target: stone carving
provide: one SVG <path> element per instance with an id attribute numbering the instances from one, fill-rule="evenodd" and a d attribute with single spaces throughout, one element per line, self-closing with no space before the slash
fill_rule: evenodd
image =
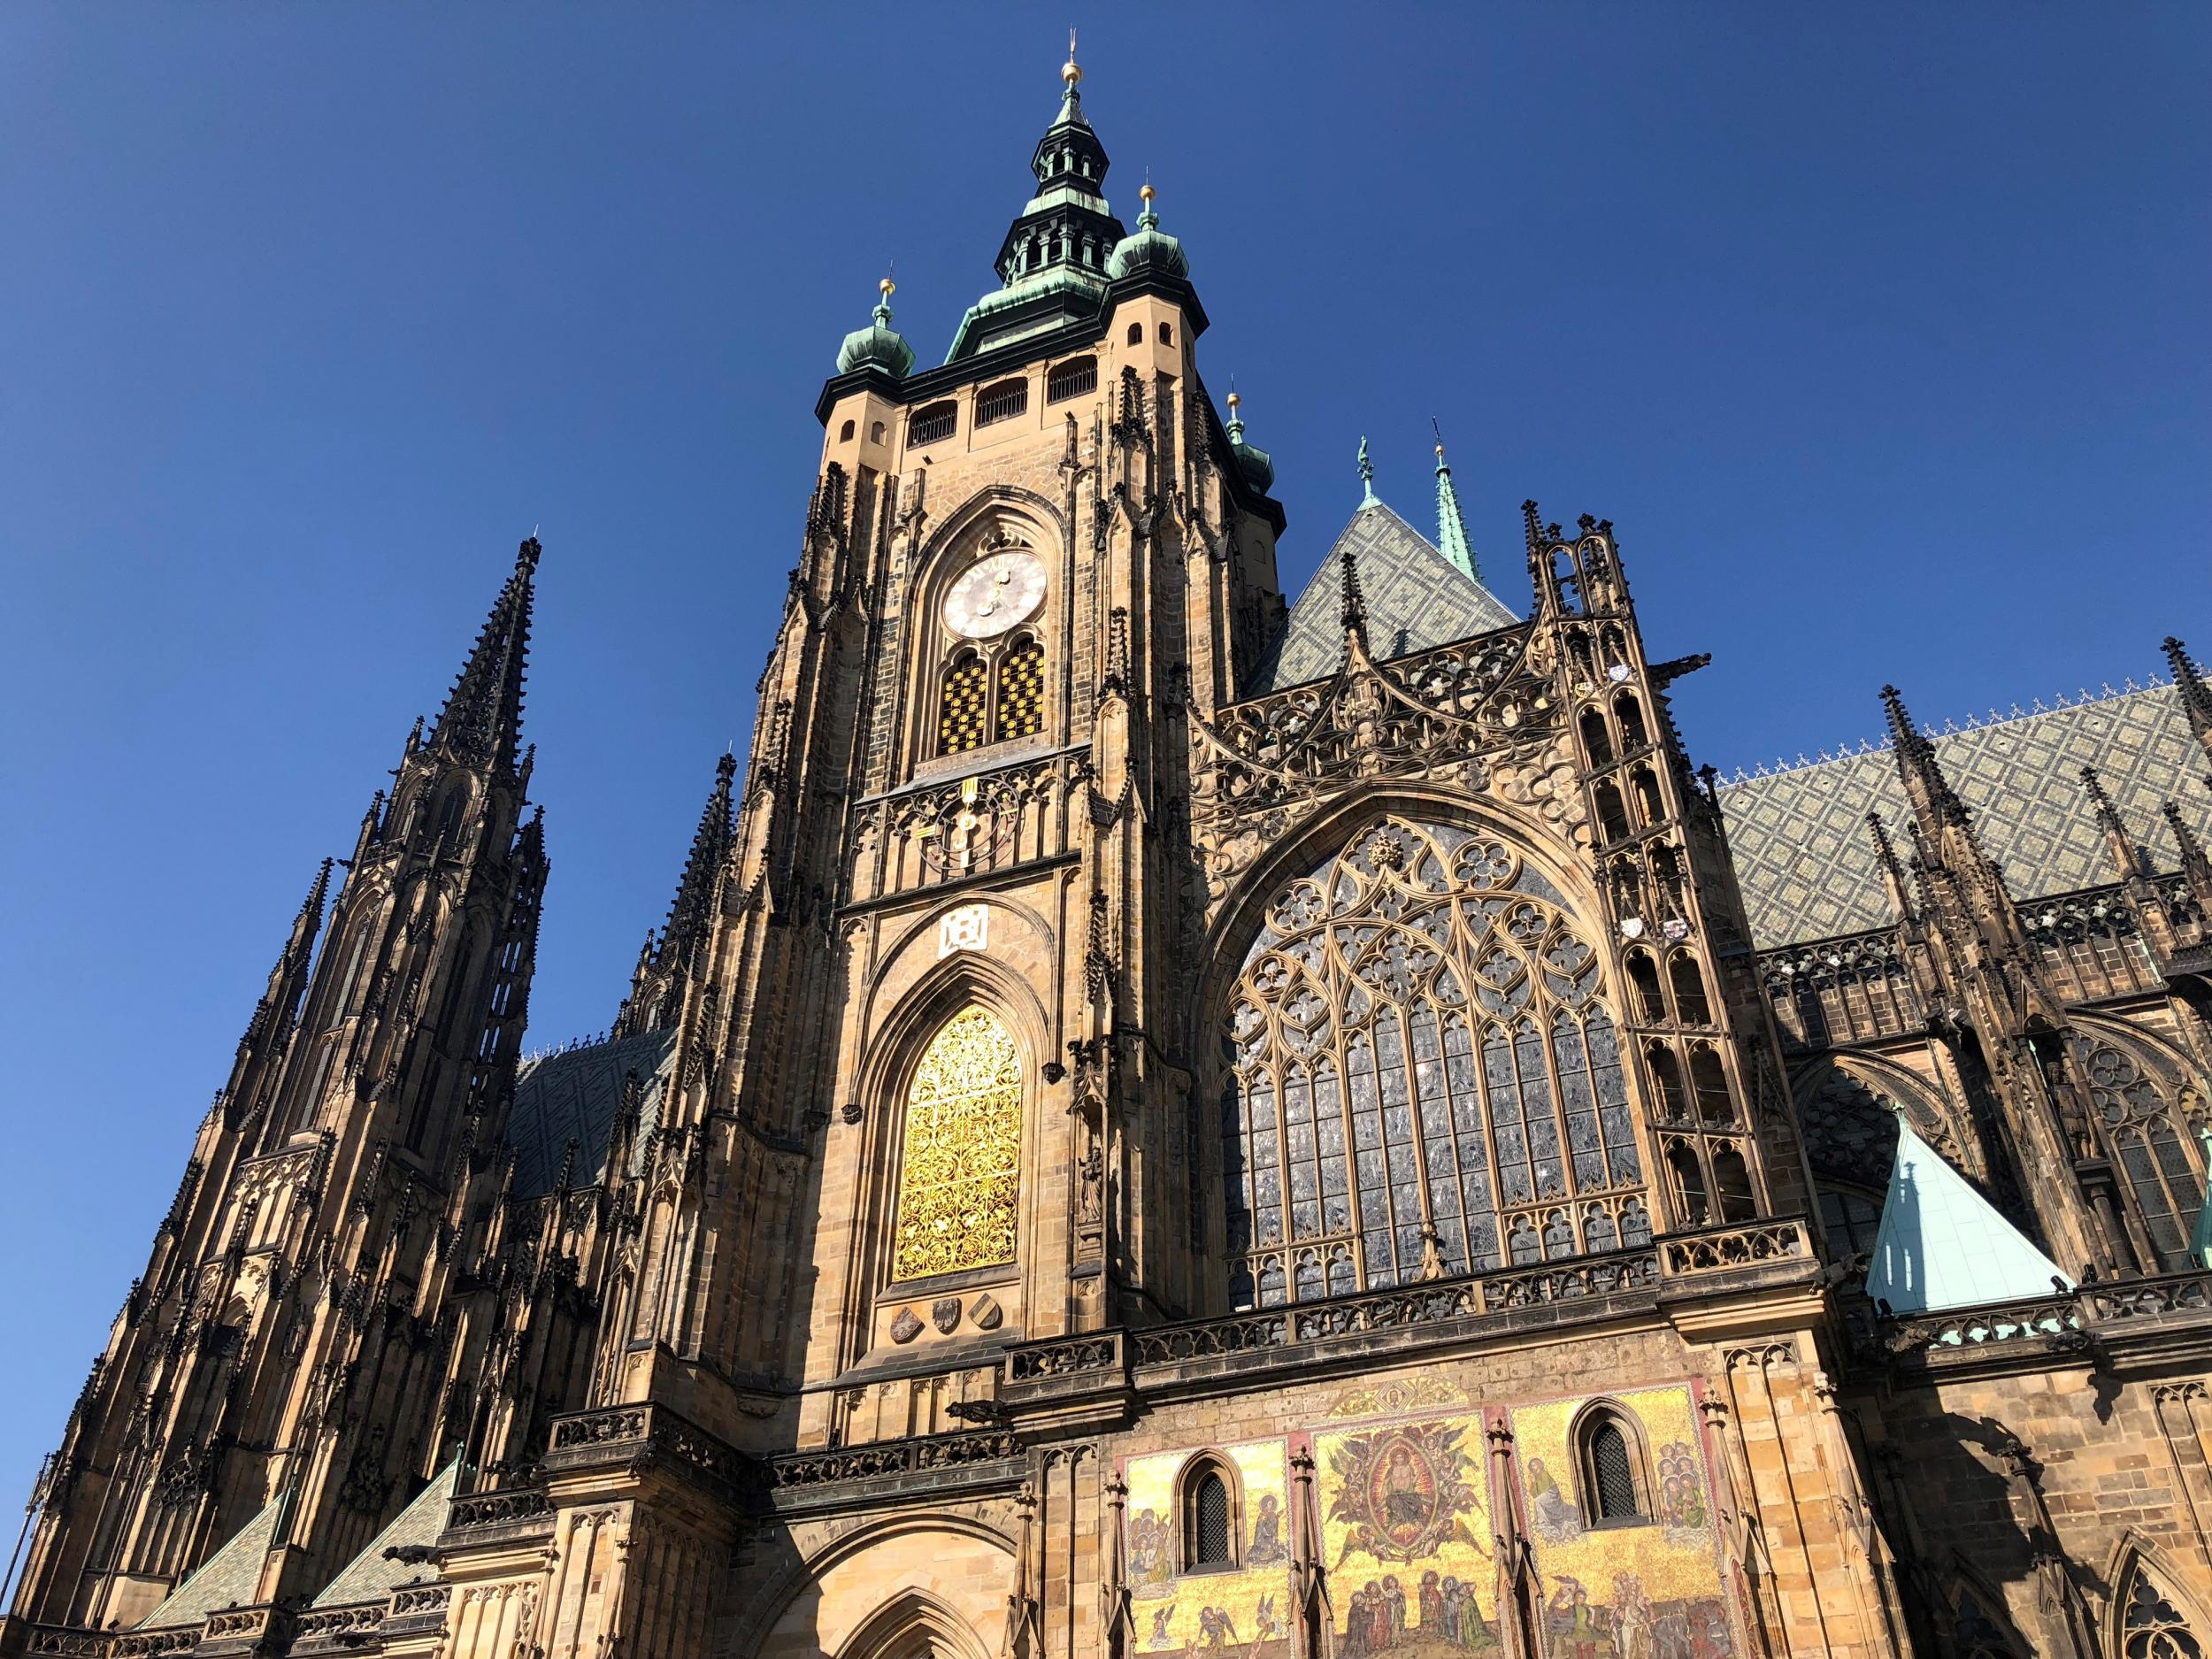
<path id="1" fill-rule="evenodd" d="M 895 1317 L 889 1327 L 889 1333 L 894 1341 L 902 1344 L 910 1342 L 923 1330 L 923 1323 L 910 1307 L 902 1307 Z"/>
<path id="2" fill-rule="evenodd" d="M 1003 1310 L 987 1292 L 979 1296 L 969 1310 L 969 1317 L 977 1328 L 987 1332 L 997 1329 L 1003 1322 Z"/>
<path id="3" fill-rule="evenodd" d="M 941 1333 L 950 1334 L 958 1325 L 962 1311 L 961 1302 L 957 1296 L 947 1296 L 936 1300 L 932 1306 L 932 1322 Z"/>

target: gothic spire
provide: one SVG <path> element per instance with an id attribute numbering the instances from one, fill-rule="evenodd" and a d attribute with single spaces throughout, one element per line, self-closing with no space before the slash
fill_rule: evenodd
<path id="1" fill-rule="evenodd" d="M 1893 753 L 1909 799 L 1931 832 L 1939 825 L 1971 831 L 1966 809 L 1952 789 L 1938 761 L 1932 742 L 1916 727 L 1896 687 L 1886 684 L 1879 691 L 1893 738 Z"/>
<path id="2" fill-rule="evenodd" d="M 2181 867 L 2193 894 L 2200 905 L 2212 907 L 2212 862 L 2177 804 L 2170 800 L 2162 803 L 2162 812 L 2167 822 L 2179 854 Z"/>
<path id="3" fill-rule="evenodd" d="M 1341 556 L 1341 605 L 1340 618 L 1348 641 L 1356 634 L 1364 649 L 1369 616 L 1354 552 L 1348 547 Z"/>
<path id="4" fill-rule="evenodd" d="M 2124 881 L 2144 874 L 2144 859 L 2103 786 L 2094 767 L 2085 765 L 2080 770 L 2080 777 L 2092 805 L 2093 814 L 2107 840 L 2108 848 Z"/>
<path id="5" fill-rule="evenodd" d="M 684 961 L 709 932 L 716 878 L 728 856 L 736 833 L 732 789 L 737 764 L 733 754 L 726 753 L 718 762 L 715 784 L 702 815 L 664 933 L 660 953 L 664 961 Z"/>
<path id="6" fill-rule="evenodd" d="M 492 765 L 501 774 L 511 773 L 517 762 L 534 573 L 542 549 L 534 534 L 520 542 L 515 568 L 494 605 L 431 733 L 430 745 L 443 747 L 466 763 Z"/>
<path id="7" fill-rule="evenodd" d="M 1438 440 L 1435 447 L 1439 533 L 1437 545 L 1448 562 L 1471 580 L 1480 581 L 1479 573 L 1446 457 L 1440 429 L 1432 419 Z"/>
<path id="8" fill-rule="evenodd" d="M 2202 675 L 2179 639 L 2169 636 L 2162 642 L 2193 730 L 2208 757 L 2212 757 L 2212 687 L 2208 687 Z"/>

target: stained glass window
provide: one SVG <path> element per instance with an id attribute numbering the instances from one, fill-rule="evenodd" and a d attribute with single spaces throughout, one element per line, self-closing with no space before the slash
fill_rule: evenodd
<path id="1" fill-rule="evenodd" d="M 2194 1265 L 2187 1246 L 2204 1199 L 2201 1181 L 2159 1081 L 2131 1054 L 2114 1045 L 2077 1041 L 2075 1056 L 2086 1072 L 2093 1102 L 2158 1256 L 2159 1271 L 2181 1271 Z"/>
<path id="2" fill-rule="evenodd" d="M 892 1275 L 898 1281 L 1014 1261 L 1016 1255 L 1022 1085 L 1018 1048 L 1002 1023 L 987 1010 L 971 1007 L 949 1019 L 933 1038 L 918 1066 L 906 1107 Z"/>
<path id="3" fill-rule="evenodd" d="M 1370 826 L 1318 869 L 1278 891 L 1245 964 L 1230 1013 L 1223 1128 L 1232 1301 L 1239 1307 L 1275 1304 L 1409 1281 L 1436 1259 L 1451 1273 L 1617 1248 L 1649 1238 L 1645 1207 L 1628 1196 L 1643 1184 L 1615 1023 L 1598 996 L 1598 962 L 1551 885 L 1501 842 L 1441 826 L 1386 818 Z"/>

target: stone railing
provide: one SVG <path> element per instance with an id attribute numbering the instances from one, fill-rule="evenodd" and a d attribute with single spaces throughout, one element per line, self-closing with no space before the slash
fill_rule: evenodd
<path id="1" fill-rule="evenodd" d="M 1658 1240 L 1661 1272 L 1670 1279 L 1700 1273 L 1720 1271 L 1787 1260 L 1811 1261 L 1813 1255 L 1810 1237 L 1801 1219 L 1790 1218 L 1663 1237 Z"/>
<path id="2" fill-rule="evenodd" d="M 292 1617 L 286 1609 L 270 1603 L 211 1613 L 205 1623 L 198 1647 L 202 1650 L 220 1647 L 255 1648 L 282 1644 L 288 1637 L 284 1627 Z"/>
<path id="3" fill-rule="evenodd" d="M 652 1403 L 607 1408 L 557 1417 L 553 1425 L 549 1448 L 541 1463 L 545 1471 L 556 1472 L 642 1458 L 665 1461 L 686 1477 L 727 1492 L 741 1490 L 750 1482 L 755 1466 L 749 1459 L 666 1406 Z"/>
<path id="4" fill-rule="evenodd" d="M 816 1487 L 885 1475 L 898 1475 L 971 1466 L 1018 1456 L 1021 1444 L 1010 1431 L 987 1431 L 872 1443 L 828 1451 L 784 1454 L 767 1461 L 768 1485 L 776 1491 Z"/>
<path id="5" fill-rule="evenodd" d="M 1901 1317 L 1886 1317 L 1861 1308 L 1852 1320 L 1855 1351 L 1867 1359 L 1921 1359 L 1939 1362 L 2033 1343 L 2047 1350 L 2086 1351 L 2103 1342 L 2124 1337 L 2138 1322 L 2212 1314 L 2212 1273 L 2202 1271 L 2082 1286 L 2076 1290 Z"/>
<path id="6" fill-rule="evenodd" d="M 550 1499 L 542 1489 L 525 1486 L 487 1491 L 457 1496 L 449 1505 L 445 1531 L 449 1533 L 475 1532 L 549 1519 L 553 1512 Z"/>
<path id="7" fill-rule="evenodd" d="M 353 1647 L 380 1629 L 387 1612 L 388 1601 L 379 1601 L 306 1610 L 298 1615 L 291 1650 L 301 1655 Z"/>
<path id="8" fill-rule="evenodd" d="M 442 1582 L 400 1587 L 392 1594 L 388 1617 L 392 1621 L 435 1618 L 441 1620 L 450 1601 L 453 1586 Z"/>
<path id="9" fill-rule="evenodd" d="M 1122 1362 L 1123 1344 L 1120 1332 L 1110 1331 L 1030 1343 L 1011 1351 L 1005 1357 L 1003 1375 L 1008 1381 L 1021 1382 L 1045 1380 L 1118 1369 Z"/>

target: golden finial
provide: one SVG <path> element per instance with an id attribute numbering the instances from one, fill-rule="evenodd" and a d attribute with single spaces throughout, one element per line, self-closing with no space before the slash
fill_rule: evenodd
<path id="1" fill-rule="evenodd" d="M 1071 90 L 1081 81 L 1083 73 L 1076 59 L 1076 31 L 1071 28 L 1069 57 L 1061 72 L 1064 81 Z"/>
<path id="2" fill-rule="evenodd" d="M 895 290 L 895 282 L 887 275 L 879 280 L 879 286 L 880 293 L 887 301 Z"/>
<path id="3" fill-rule="evenodd" d="M 1233 411 L 1240 406 L 1240 396 L 1233 389 L 1228 395 L 1226 401 L 1230 409 Z"/>
<path id="4" fill-rule="evenodd" d="M 1141 188 L 1140 194 L 1141 199 L 1148 204 L 1156 198 L 1156 192 L 1148 180 Z"/>

